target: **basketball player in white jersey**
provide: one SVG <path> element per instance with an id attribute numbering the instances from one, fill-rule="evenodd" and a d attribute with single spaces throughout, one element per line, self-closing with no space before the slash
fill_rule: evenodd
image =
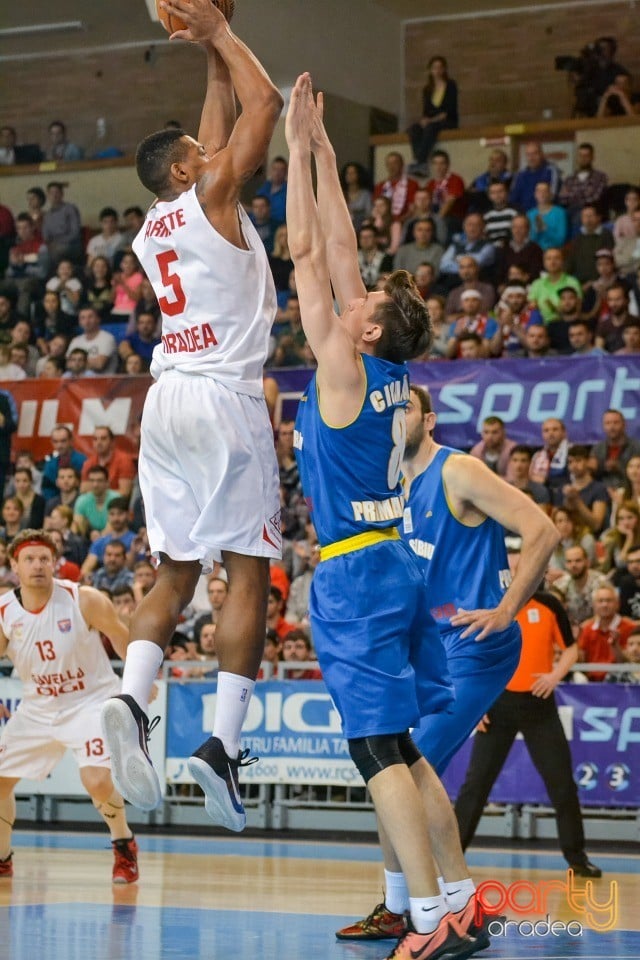
<path id="1" fill-rule="evenodd" d="M 263 653 L 270 558 L 280 556 L 278 471 L 261 377 L 276 306 L 275 292 L 264 247 L 239 201 L 241 188 L 263 160 L 284 101 L 252 53 L 230 30 L 226 21 L 210 0 L 169 0 L 164 9 L 182 18 L 189 27 L 173 37 L 199 42 L 207 53 L 208 82 L 198 141 L 177 130 L 163 130 L 146 138 L 139 146 L 136 161 L 140 181 L 157 196 L 133 247 L 155 290 L 163 315 L 162 341 L 154 353 L 151 371 L 157 381 L 148 392 L 142 423 L 139 471 L 151 550 L 160 563 L 156 582 L 132 619 L 121 697 L 108 701 L 103 711 L 103 727 L 113 761 L 114 779 L 125 798 L 142 809 L 153 809 L 161 800 L 160 784 L 146 750 L 149 693 L 180 613 L 193 596 L 198 577 L 222 559 L 228 575 L 229 593 L 217 625 L 216 647 L 220 664 L 214 732 L 189 761 L 189 770 L 205 792 L 207 813 L 219 824 L 239 832 L 247 822 L 238 787 L 238 768 L 247 756 L 240 751 L 240 734 Z M 243 111 L 234 123 L 234 89 Z"/>
<path id="2" fill-rule="evenodd" d="M 113 882 L 120 884 L 138 880 L 137 846 L 126 820 L 124 801 L 114 787 L 110 773 L 109 756 L 101 734 L 100 712 L 105 699 L 118 691 L 120 683 L 112 669 L 98 633 L 104 632 L 123 657 L 128 633 L 108 598 L 97 590 L 68 581 L 54 579 L 55 542 L 41 530 L 26 529 L 16 536 L 9 546 L 12 570 L 18 577 L 19 587 L 0 597 L 0 655 L 9 657 L 23 683 L 23 695 L 19 706 L 9 720 L 0 739 L 0 879 L 13 876 L 11 836 L 15 815 L 14 789 L 20 778 L 45 779 L 68 748 L 74 753 L 82 783 L 110 831 L 114 853 Z"/>

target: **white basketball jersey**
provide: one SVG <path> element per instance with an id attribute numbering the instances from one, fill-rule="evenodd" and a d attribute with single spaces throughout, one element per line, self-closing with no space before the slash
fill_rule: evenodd
<path id="1" fill-rule="evenodd" d="M 0 626 L 8 642 L 6 653 L 13 663 L 24 686 L 22 709 L 40 715 L 44 712 L 57 715 L 77 707 L 80 702 L 103 692 L 105 699 L 117 692 L 118 680 L 113 671 L 98 632 L 89 629 L 80 610 L 77 584 L 66 580 L 54 580 L 52 595 L 43 609 L 36 614 L 25 610 L 14 591 L 0 597 Z"/>
<path id="2" fill-rule="evenodd" d="M 262 374 L 267 355 L 270 332 L 275 318 L 276 304 L 275 288 L 264 246 L 245 211 L 238 205 L 241 228 L 249 249 L 240 249 L 223 238 L 209 222 L 199 202 L 195 185 L 174 201 L 159 201 L 149 210 L 144 225 L 134 241 L 133 248 L 156 293 L 162 313 L 162 342 L 154 350 L 151 372 L 156 379 L 167 369 L 213 377 L 237 392 L 258 396 L 263 394 Z"/>

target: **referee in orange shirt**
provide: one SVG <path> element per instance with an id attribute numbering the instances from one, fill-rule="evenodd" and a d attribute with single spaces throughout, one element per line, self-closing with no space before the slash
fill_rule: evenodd
<path id="1" fill-rule="evenodd" d="M 478 727 L 466 776 L 455 805 L 463 849 L 471 842 L 492 787 L 504 764 L 517 734 L 522 733 L 530 756 L 544 783 L 555 811 L 558 834 L 563 855 L 577 876 L 601 877 L 601 870 L 589 861 L 584 848 L 585 840 L 576 784 L 573 779 L 570 750 L 559 716 L 553 691 L 578 658 L 578 651 L 567 615 L 559 600 L 550 594 L 540 591 L 521 610 L 516 618 L 522 630 L 522 654 L 514 676 Z M 509 550 L 509 560 L 513 572 L 520 552 Z M 554 646 L 562 650 L 560 658 L 554 667 Z"/>

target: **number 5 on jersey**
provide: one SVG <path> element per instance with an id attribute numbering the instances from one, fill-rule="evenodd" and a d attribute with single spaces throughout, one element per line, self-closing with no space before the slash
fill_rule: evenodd
<path id="1" fill-rule="evenodd" d="M 186 297 L 183 290 L 179 274 L 170 270 L 171 265 L 179 261 L 179 255 L 174 251 L 166 251 L 157 255 L 157 262 L 163 286 L 173 292 L 175 298 L 170 300 L 165 296 L 158 298 L 158 302 L 163 314 L 172 317 L 176 316 L 184 312 L 186 305 Z"/>

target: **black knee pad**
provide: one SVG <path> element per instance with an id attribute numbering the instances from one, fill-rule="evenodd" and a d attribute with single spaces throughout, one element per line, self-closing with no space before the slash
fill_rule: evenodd
<path id="1" fill-rule="evenodd" d="M 405 763 L 399 747 L 397 734 L 388 734 L 348 740 L 349 751 L 352 759 L 364 780 L 367 784 L 373 776 L 390 766 Z"/>
<path id="2" fill-rule="evenodd" d="M 398 736 L 398 746 L 403 759 L 407 766 L 411 767 L 419 760 L 423 757 L 423 755 L 413 740 L 408 729 L 406 732 Z"/>

